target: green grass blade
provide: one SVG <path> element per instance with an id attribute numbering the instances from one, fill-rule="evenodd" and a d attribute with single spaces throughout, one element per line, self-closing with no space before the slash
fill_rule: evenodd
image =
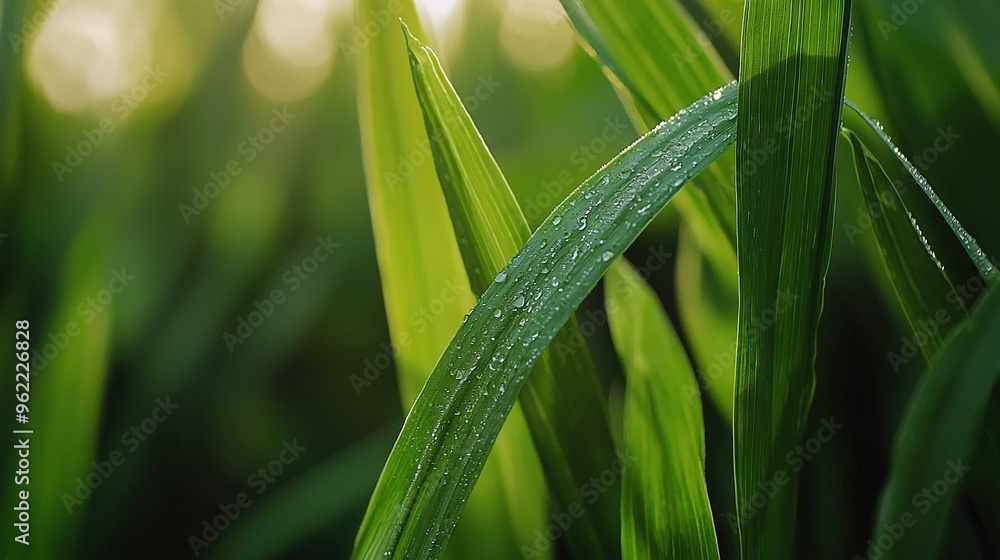
<path id="1" fill-rule="evenodd" d="M 830 250 L 837 138 L 840 132 L 849 38 L 850 1 L 796 2 L 789 0 L 748 0 L 745 11 L 740 68 L 739 130 L 736 159 L 740 169 L 755 171 L 737 175 L 740 332 L 736 374 L 735 439 L 736 490 L 742 558 L 778 560 L 792 558 L 797 477 L 783 459 L 800 441 L 813 392 L 817 336 Z"/>
<path id="2" fill-rule="evenodd" d="M 425 379 L 460 323 L 464 312 L 475 303 L 449 223 L 448 213 L 433 166 L 423 165 L 401 170 L 398 165 L 418 146 L 428 140 L 413 89 L 403 40 L 396 31 L 394 19 L 384 30 L 369 12 L 389 13 L 386 1 L 360 0 L 356 7 L 359 28 L 370 23 L 381 31 L 362 52 L 358 67 L 358 108 L 367 188 L 390 332 L 395 338 L 407 334 L 407 341 L 397 340 L 395 355 L 405 407 L 414 401 Z M 416 332 L 408 322 L 411 317 L 420 317 L 448 285 L 452 283 L 456 304 L 447 306 L 433 321 L 424 319 L 420 343 L 411 341 Z M 410 2 L 399 2 L 409 20 L 416 21 L 416 14 Z"/>
<path id="3" fill-rule="evenodd" d="M 922 331 L 921 322 L 934 317 L 936 311 L 946 304 L 945 298 L 954 287 L 944 270 L 937 266 L 934 248 L 922 241 L 922 236 L 914 231 L 916 225 L 909 216 L 904 202 L 876 157 L 853 131 L 846 130 L 843 134 L 852 149 L 858 180 L 874 234 L 892 284 L 908 322 L 914 332 Z M 945 333 L 936 328 L 925 334 L 930 337 L 921 348 L 928 363 L 943 343 Z M 849 230 L 849 235 L 860 235 Z"/>
<path id="4" fill-rule="evenodd" d="M 963 324 L 948 341 L 931 369 L 923 375 L 909 404 L 895 445 L 888 487 L 884 494 L 878 518 L 876 535 L 868 545 L 873 549 L 860 554 L 877 554 L 885 560 L 920 558 L 936 558 L 948 525 L 948 518 L 959 484 L 970 467 L 973 444 L 1000 372 L 1000 298 L 995 290 L 990 290 L 974 309 L 971 319 Z"/>
<path id="5" fill-rule="evenodd" d="M 994 281 L 1000 278 L 1000 274 L 988 257 L 975 240 L 965 229 L 954 215 L 935 192 L 927 180 L 894 144 L 884 130 L 880 123 L 867 115 L 851 102 L 846 103 L 850 110 L 847 117 L 856 123 L 860 119 L 866 125 L 868 130 L 872 131 L 903 167 L 944 220 L 949 228 L 957 237 L 963 248 L 977 268 L 982 277 Z M 855 124 L 851 127 L 856 131 L 864 127 Z"/>
<path id="6" fill-rule="evenodd" d="M 466 313 L 475 303 L 433 163 L 428 160 L 410 164 L 412 154 L 424 148 L 429 142 L 413 85 L 404 38 L 398 29 L 398 16 L 403 16 L 419 34 L 419 21 L 411 1 L 360 0 L 355 11 L 368 44 L 358 56 L 359 114 L 366 179 L 383 291 L 404 407 L 408 410 Z M 532 447 L 523 416 L 517 410 L 512 415 L 471 501 L 469 515 L 462 520 L 454 544 L 456 557 L 476 556 L 500 559 L 519 554 L 517 543 L 531 539 L 537 530 L 544 530 L 547 504 L 542 470 Z"/>
<path id="7" fill-rule="evenodd" d="M 558 359 L 547 351 L 529 377 L 519 399 L 555 501 L 556 512 L 574 511 L 575 522 L 566 530 L 571 547 L 578 558 L 612 558 L 618 555 L 618 486 L 614 484 L 602 498 L 590 504 L 581 498 L 580 490 L 591 478 L 607 469 L 615 460 L 615 451 L 610 432 L 606 408 L 593 364 L 585 346 Z M 510 188 L 432 50 L 422 44 L 407 31 L 414 82 L 425 120 L 440 179 L 473 291 L 481 295 L 530 236 L 531 230 Z M 554 344 L 573 349 L 582 338 L 574 318 L 553 339 Z M 526 543 L 532 551 L 535 543 Z"/>
<path id="8" fill-rule="evenodd" d="M 609 324 L 616 348 L 627 376 L 624 429 L 625 451 L 628 461 L 623 474 L 622 523 L 622 555 L 624 559 L 679 558 L 694 560 L 719 560 L 719 552 L 705 480 L 705 444 L 701 401 L 685 391 L 696 379 L 682 344 L 653 291 L 626 261 L 620 259 L 609 271 L 605 280 L 605 293 Z"/>
<path id="9" fill-rule="evenodd" d="M 697 40 L 697 27 L 678 1 L 642 0 L 625 4 L 611 0 L 563 0 L 563 6 L 577 30 L 596 53 L 596 57 L 619 79 L 633 97 L 648 105 L 653 118 L 643 123 L 647 128 L 683 108 L 709 91 L 731 82 L 733 78 L 716 52 L 711 47 L 705 48 Z M 697 234 L 705 238 L 703 242 L 723 246 L 717 237 L 710 242 L 709 236 L 727 235 L 730 248 L 735 242 L 734 184 L 735 166 L 732 154 L 725 154 L 695 181 L 701 203 L 684 201 L 685 216 L 712 225 L 699 227 Z"/>
<path id="10" fill-rule="evenodd" d="M 612 263 L 684 185 L 734 142 L 736 84 L 712 93 L 634 143 L 576 190 L 554 210 L 484 293 L 447 348 L 412 409 L 381 476 L 357 540 L 355 553 L 358 558 L 380 558 L 387 552 L 406 559 L 436 555 L 444 546 L 489 450 L 528 375 L 547 346 Z"/>
<path id="11" fill-rule="evenodd" d="M 969 255 L 982 255 L 982 250 L 939 199 L 927 197 L 931 185 L 915 191 L 917 198 L 934 202 L 937 221 L 946 223 L 938 228 L 951 235 L 953 244 L 942 252 L 925 235 L 926 223 L 918 224 L 899 189 L 884 169 L 855 131 L 845 129 L 843 135 L 852 145 L 858 177 L 876 239 L 894 288 L 911 330 L 910 342 L 888 354 L 890 366 L 896 371 L 913 359 L 918 349 L 928 364 L 934 364 L 949 335 L 965 322 L 967 311 L 986 284 L 985 275 L 996 276 L 988 259 L 952 264 L 965 258 L 959 242 Z M 927 461 L 941 461 L 941 456 L 908 449 L 906 441 L 925 428 L 920 423 L 937 411 L 946 409 L 953 393 L 947 390 L 932 392 L 918 389 L 910 401 L 911 408 L 900 429 L 888 485 L 890 489 L 907 486 Z M 949 438 L 963 440 L 980 435 L 977 452 L 968 457 L 976 468 L 970 477 L 979 494 L 996 486 L 997 459 L 992 443 L 996 438 L 996 422 L 985 422 L 979 434 L 980 422 L 967 422 L 957 426 L 962 431 L 949 433 Z M 872 543 L 895 541 L 899 520 L 892 521 L 894 516 L 913 515 L 914 502 L 899 503 L 900 496 L 888 492 L 880 510 L 880 519 Z M 934 507 L 941 510 L 934 516 L 932 529 L 921 533 L 918 545 L 909 550 L 939 550 L 949 518 L 950 500 Z M 897 167 L 906 162 L 875 122 L 852 105 L 850 126 L 867 133 L 895 154 Z M 988 405 L 988 415 L 996 417 L 998 408 L 995 397 Z M 918 184 L 923 179 L 919 175 L 912 177 Z M 911 165 L 905 173 L 913 172 Z"/>
<path id="12" fill-rule="evenodd" d="M 595 57 L 618 79 L 617 89 L 628 91 L 618 94 L 627 102 L 629 98 L 637 100 L 630 113 L 644 118 L 636 125 L 643 130 L 679 110 L 706 91 L 732 81 L 732 76 L 715 50 L 699 41 L 700 30 L 678 1 L 644 0 L 626 3 L 609 0 L 562 0 L 562 4 L 578 32 L 595 53 Z M 735 217 L 735 161 L 733 152 L 723 155 L 693 182 L 695 189 L 687 189 L 677 198 L 677 204 L 696 243 L 706 258 L 705 274 L 724 284 L 719 294 L 736 294 Z M 723 416 L 732 419 L 734 362 L 719 363 L 718 356 L 726 354 L 735 345 L 736 299 L 731 298 L 718 305 L 710 304 L 705 299 L 685 297 L 681 316 L 703 378 L 712 372 L 716 377 L 705 385 Z M 678 268 L 678 283 L 684 283 L 687 272 Z"/>

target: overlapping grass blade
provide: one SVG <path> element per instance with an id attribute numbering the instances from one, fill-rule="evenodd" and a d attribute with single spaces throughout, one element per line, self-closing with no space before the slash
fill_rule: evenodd
<path id="1" fill-rule="evenodd" d="M 897 190 L 877 159 L 855 133 L 845 129 L 843 135 L 853 152 L 858 181 L 866 206 L 863 214 L 868 216 L 889 276 L 913 332 L 921 332 L 920 322 L 933 318 L 937 310 L 943 307 L 947 295 L 954 287 L 946 272 L 936 265 L 933 248 L 924 244 L 914 229 L 915 225 L 907 214 L 905 204 Z M 933 355 L 943 343 L 944 333 L 936 328 L 924 335 L 929 337 L 921 348 L 929 364 Z M 849 235 L 859 235 L 862 230 L 849 230 Z M 851 229 L 858 226 L 848 224 Z"/>
<path id="2" fill-rule="evenodd" d="M 368 43 L 359 56 L 359 114 L 366 179 L 385 303 L 400 381 L 403 406 L 408 409 L 469 308 L 475 304 L 433 163 L 428 160 L 420 164 L 408 164 L 411 154 L 427 145 L 428 139 L 413 86 L 404 39 L 392 14 L 405 17 L 419 34 L 419 23 L 412 2 L 400 0 L 359 0 L 355 12 Z M 471 555 L 500 559 L 519 554 L 517 543 L 532 538 L 536 530 L 544 530 L 547 506 L 543 476 L 522 416 L 515 411 L 498 443 L 498 453 L 491 459 L 470 504 L 470 514 L 463 519 L 455 546 L 468 547 L 454 553 L 461 558 Z"/>
<path id="3" fill-rule="evenodd" d="M 911 329 L 911 336 L 904 338 L 904 345 L 888 353 L 890 366 L 896 371 L 915 357 L 918 349 L 928 364 L 934 364 L 948 336 L 967 320 L 968 311 L 989 280 L 998 276 L 991 262 L 923 178 L 892 144 L 878 124 L 852 105 L 845 123 L 874 137 L 896 155 L 898 162 L 921 188 L 917 192 L 918 201 L 933 201 L 941 226 L 932 231 L 954 232 L 951 245 L 943 251 L 925 237 L 926 223 L 918 224 L 900 191 L 906 184 L 894 182 L 858 135 L 852 129 L 844 132 L 853 150 L 859 181 L 867 206 L 867 212 L 891 280 Z M 997 457 L 990 444 L 996 439 L 996 423 L 984 423 L 980 434 L 980 421 L 967 420 L 936 427 L 940 430 L 948 429 L 949 448 L 943 450 L 936 446 L 915 448 L 911 440 L 923 436 L 928 418 L 936 418 L 954 397 L 953 388 L 942 390 L 924 388 L 940 382 L 927 380 L 925 376 L 909 404 L 908 412 L 899 430 L 886 496 L 880 507 L 879 520 L 872 542 L 877 543 L 895 540 L 901 516 L 915 516 L 913 497 L 919 493 L 919 487 L 911 494 L 900 493 L 893 489 L 911 488 L 914 481 L 928 474 L 924 465 L 945 463 L 957 456 L 965 457 L 977 467 L 970 479 L 987 492 L 996 484 Z M 935 506 L 935 515 L 928 521 L 921 521 L 922 531 L 907 538 L 909 551 L 939 551 L 948 522 L 951 498 Z M 989 407 L 990 416 L 997 416 L 996 398 L 984 401 L 978 413 L 981 417 Z M 983 440 L 978 453 L 973 453 L 961 445 L 977 435 Z M 982 389 L 989 394 L 991 385 L 987 382 Z M 936 375 L 937 367 L 933 367 L 926 375 Z M 963 255 L 959 243 L 972 260 Z"/>
<path id="4" fill-rule="evenodd" d="M 685 390 L 697 382 L 683 346 L 653 291 L 627 262 L 619 259 L 605 277 L 605 298 L 612 336 L 627 377 L 624 429 L 626 463 L 622 483 L 622 555 L 624 559 L 679 558 L 694 560 L 718 560 L 719 552 L 705 478 L 705 445 L 701 400 Z"/>
<path id="5" fill-rule="evenodd" d="M 612 81 L 626 105 L 631 98 L 637 101 L 630 111 L 639 129 L 644 130 L 677 111 L 707 91 L 732 81 L 732 76 L 715 50 L 699 40 L 700 31 L 680 2 L 648 0 L 624 3 L 607 0 L 562 0 L 562 4 L 581 37 L 595 52 L 595 56 L 616 79 Z M 723 284 L 715 294 L 723 299 L 710 305 L 706 299 L 690 295 L 680 298 L 681 316 L 703 378 L 713 372 L 713 381 L 704 383 L 724 417 L 732 418 L 734 362 L 720 363 L 718 357 L 725 354 L 734 346 L 737 302 L 735 243 L 735 159 L 729 151 L 693 181 L 695 189 L 684 189 L 676 203 L 705 258 L 704 275 Z M 679 277 L 688 273 L 678 270 Z"/>
<path id="6" fill-rule="evenodd" d="M 618 556 L 618 485 L 609 486 L 607 493 L 591 504 L 581 498 L 580 490 L 593 477 L 608 469 L 616 459 L 603 397 L 586 345 L 558 357 L 547 350 L 529 377 L 519 398 L 559 514 L 573 511 L 574 523 L 565 531 L 577 558 L 613 558 Z M 530 236 L 530 228 L 506 181 L 432 50 L 407 31 L 412 70 L 438 171 L 473 292 L 481 295 Z M 574 349 L 583 338 L 573 317 L 552 341 Z M 531 551 L 535 543 L 525 543 Z"/>
<path id="7" fill-rule="evenodd" d="M 972 445 L 1000 373 L 1000 299 L 995 290 L 990 290 L 977 305 L 970 320 L 962 324 L 947 342 L 930 370 L 923 375 L 909 404 L 894 448 L 892 469 L 879 513 L 873 549 L 859 556 L 877 554 L 885 560 L 937 557 L 948 522 L 950 507 L 969 468 L 979 467 L 969 458 L 973 453 Z"/>
<path id="8" fill-rule="evenodd" d="M 983 278 L 994 280 L 1000 279 L 1000 274 L 987 255 L 935 192 L 927 180 L 908 159 L 893 143 L 879 123 L 864 113 L 853 103 L 847 102 L 848 112 L 844 121 L 851 123 L 850 127 L 856 134 L 869 132 L 874 134 L 880 142 L 874 146 L 882 149 L 883 153 L 889 152 L 905 170 L 909 176 L 943 220 L 944 224 L 933 231 L 943 230 L 949 234 L 953 233 Z M 944 269 L 960 268 L 964 263 L 964 259 L 953 258 L 954 251 L 947 251 L 940 257 L 949 259 L 941 264 Z M 917 233 L 922 236 L 928 235 L 921 230 Z M 918 201 L 924 201 L 919 196 Z"/>
<path id="9" fill-rule="evenodd" d="M 835 157 L 840 130 L 849 37 L 850 1 L 809 2 L 748 0 L 745 11 L 740 67 L 739 132 L 737 143 L 737 165 L 746 172 L 737 176 L 737 195 L 740 328 L 736 375 L 735 438 L 736 488 L 742 558 L 782 560 L 792 557 L 797 475 L 782 459 L 799 443 L 812 397 L 818 329 L 831 242 Z"/>
<path id="10" fill-rule="evenodd" d="M 652 113 L 644 122 L 638 124 L 646 129 L 683 108 L 709 91 L 732 81 L 732 77 L 714 49 L 702 47 L 697 38 L 697 27 L 680 4 L 674 0 L 666 2 L 643 0 L 625 4 L 611 0 L 562 0 L 564 8 L 584 41 L 594 50 L 599 61 L 615 74 L 633 97 L 647 104 Z M 735 241 L 734 185 L 735 166 L 732 154 L 724 154 L 702 175 L 694 181 L 701 200 L 685 202 L 685 214 L 699 215 L 697 235 L 717 251 L 722 251 L 725 246 L 717 236 L 729 237 L 731 247 Z"/>
<path id="11" fill-rule="evenodd" d="M 514 404 L 526 377 L 551 341 L 606 270 L 681 187 L 734 142 L 736 88 L 734 84 L 706 96 L 626 149 L 563 201 L 542 224 L 481 297 L 442 356 L 413 407 L 380 478 L 357 540 L 355 555 L 360 558 L 380 558 L 388 553 L 405 559 L 437 555 L 447 541 L 501 425 Z"/>

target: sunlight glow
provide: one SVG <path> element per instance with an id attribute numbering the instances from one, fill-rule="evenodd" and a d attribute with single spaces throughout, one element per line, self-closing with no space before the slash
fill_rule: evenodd
<path id="1" fill-rule="evenodd" d="M 565 18 L 558 0 L 506 0 L 506 6 L 502 6 L 503 16 L 499 31 L 499 40 L 502 51 L 511 63 L 523 70 L 530 72 L 542 73 L 552 71 L 566 63 L 572 55 L 575 45 L 573 32 Z"/>
<path id="2" fill-rule="evenodd" d="M 344 3 L 333 0 L 261 0 L 253 25 L 253 32 L 247 36 L 243 51 L 244 68 L 250 82 L 261 94 L 275 101 L 292 101 L 307 97 L 317 90 L 330 74 L 335 53 L 334 19 L 344 7 Z"/>
<path id="3" fill-rule="evenodd" d="M 67 113 L 81 113 L 104 105 L 130 88 L 147 72 L 151 56 L 151 35 L 159 16 L 160 4 L 155 0 L 77 0 L 52 10 L 29 45 L 27 53 L 27 72 L 32 82 L 55 109 Z"/>

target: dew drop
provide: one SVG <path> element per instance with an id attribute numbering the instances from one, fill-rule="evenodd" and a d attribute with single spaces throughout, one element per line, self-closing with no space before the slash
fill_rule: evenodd
<path id="1" fill-rule="evenodd" d="M 558 215 L 553 218 L 552 223 L 554 225 L 558 225 L 561 221 L 561 216 L 558 216 Z"/>
<path id="2" fill-rule="evenodd" d="M 613 253 L 609 251 L 605 251 L 601 256 L 602 261 L 606 262 L 612 259 L 614 255 Z"/>
<path id="3" fill-rule="evenodd" d="M 525 304 L 525 299 L 522 295 L 518 295 L 513 302 L 514 307 L 519 308 L 524 306 Z"/>
<path id="4" fill-rule="evenodd" d="M 501 272 L 496 275 L 495 280 L 496 282 L 501 283 L 505 281 L 507 277 L 506 273 L 501 271 Z"/>

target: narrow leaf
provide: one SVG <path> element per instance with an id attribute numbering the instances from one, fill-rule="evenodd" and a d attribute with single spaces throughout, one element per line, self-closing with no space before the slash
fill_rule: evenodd
<path id="1" fill-rule="evenodd" d="M 435 556 L 444 546 L 504 419 L 510 411 L 527 376 L 547 346 L 611 264 L 682 186 L 734 142 L 736 84 L 706 96 L 626 149 L 563 201 L 536 231 L 485 292 L 447 348 L 412 409 L 381 476 L 357 541 L 355 555 L 362 558 L 380 558 L 387 553 L 405 558 Z"/>
<path id="2" fill-rule="evenodd" d="M 742 558 L 780 560 L 792 557 L 797 475 L 783 460 L 801 439 L 813 392 L 817 335 L 830 252 L 835 160 L 846 72 L 850 1 L 796 2 L 792 0 L 748 0 L 745 10 L 740 69 L 739 132 L 737 143 L 738 168 L 754 171 L 737 175 L 739 290 L 739 342 L 736 373 L 735 438 L 736 490 Z"/>
<path id="3" fill-rule="evenodd" d="M 701 401 L 686 391 L 696 380 L 683 346 L 653 291 L 626 261 L 620 259 L 608 272 L 605 282 L 606 302 L 612 336 L 627 377 L 624 429 L 626 464 L 623 476 L 622 521 L 622 555 L 624 559 L 672 558 L 718 560 L 719 552 L 705 480 L 705 444 Z"/>
<path id="4" fill-rule="evenodd" d="M 959 242 L 970 256 L 983 255 L 982 250 L 923 179 L 892 144 L 877 123 L 850 103 L 853 127 L 867 133 L 893 153 L 891 164 L 904 168 L 921 187 L 917 192 L 918 202 L 932 201 L 938 214 L 929 216 L 945 223 L 934 230 L 954 234 L 943 251 L 925 235 L 926 222 L 918 224 L 901 191 L 907 184 L 891 180 L 877 158 L 853 130 L 843 131 L 854 152 L 859 184 L 867 204 L 865 213 L 869 218 L 889 275 L 911 330 L 902 347 L 889 352 L 887 364 L 897 371 L 912 358 L 917 347 L 928 365 L 934 364 L 950 334 L 966 322 L 968 310 L 986 286 L 986 279 L 997 276 L 988 258 L 965 261 Z M 948 390 L 929 393 L 918 389 L 910 401 L 908 414 L 900 427 L 888 485 L 890 489 L 907 486 L 927 462 L 939 462 L 943 459 L 936 448 L 921 447 L 919 451 L 907 447 L 907 439 L 923 433 L 922 421 L 947 407 L 954 394 Z M 976 468 L 969 480 L 988 493 L 995 485 L 998 462 L 995 450 L 996 422 L 966 422 L 960 425 L 952 425 L 948 436 L 951 441 L 963 441 L 979 435 L 980 443 L 976 453 L 964 455 Z M 930 520 L 921 521 L 922 530 L 911 538 L 910 550 L 939 551 L 948 524 L 951 499 L 934 506 L 939 510 Z M 879 519 L 884 522 L 876 527 L 873 542 L 896 540 L 894 528 L 900 521 L 890 521 L 895 514 L 913 516 L 913 502 L 899 503 L 908 497 L 889 492 L 880 508 Z M 995 395 L 981 412 L 995 418 L 999 410 Z"/>
<path id="5" fill-rule="evenodd" d="M 404 407 L 408 410 L 466 313 L 475 304 L 433 163 L 400 165 L 415 151 L 428 144 L 428 139 L 414 88 L 403 36 L 399 33 L 395 16 L 385 19 L 385 13 L 402 16 L 420 33 L 416 11 L 411 0 L 359 0 L 355 11 L 359 30 L 365 30 L 367 45 L 358 56 L 358 106 L 367 187 L 385 303 Z M 519 410 L 514 412 L 498 442 L 498 452 L 491 460 L 470 503 L 470 514 L 460 522 L 455 557 L 508 558 L 519 553 L 517 542 L 531 539 L 546 523 L 547 504 L 542 470 L 532 447 L 525 422 Z"/>
<path id="6" fill-rule="evenodd" d="M 575 349 L 582 336 L 573 317 L 552 341 L 559 348 L 575 348 L 555 356 L 547 350 L 529 377 L 519 399 L 559 513 L 573 512 L 574 522 L 566 531 L 577 558 L 612 558 L 618 556 L 619 537 L 617 529 L 618 486 L 613 484 L 602 498 L 591 503 L 581 499 L 580 489 L 615 462 L 615 452 L 610 433 L 606 409 L 596 374 L 585 345 Z M 413 75 L 442 186 L 473 290 L 480 295 L 531 235 L 529 226 L 505 179 L 431 49 L 423 45 L 406 30 Z M 535 543 L 524 543 L 534 553 Z"/>
<path id="7" fill-rule="evenodd" d="M 863 112 L 851 102 L 846 102 L 849 109 L 848 116 L 856 122 L 860 118 L 867 126 L 865 128 L 875 133 L 877 137 L 905 169 L 910 176 L 956 236 L 964 249 L 983 277 L 992 280 L 1000 279 L 1000 274 L 976 241 L 966 230 L 933 189 L 928 181 L 893 143 L 880 124 L 875 120 Z M 852 130 L 859 131 L 862 127 L 855 124 Z"/>

